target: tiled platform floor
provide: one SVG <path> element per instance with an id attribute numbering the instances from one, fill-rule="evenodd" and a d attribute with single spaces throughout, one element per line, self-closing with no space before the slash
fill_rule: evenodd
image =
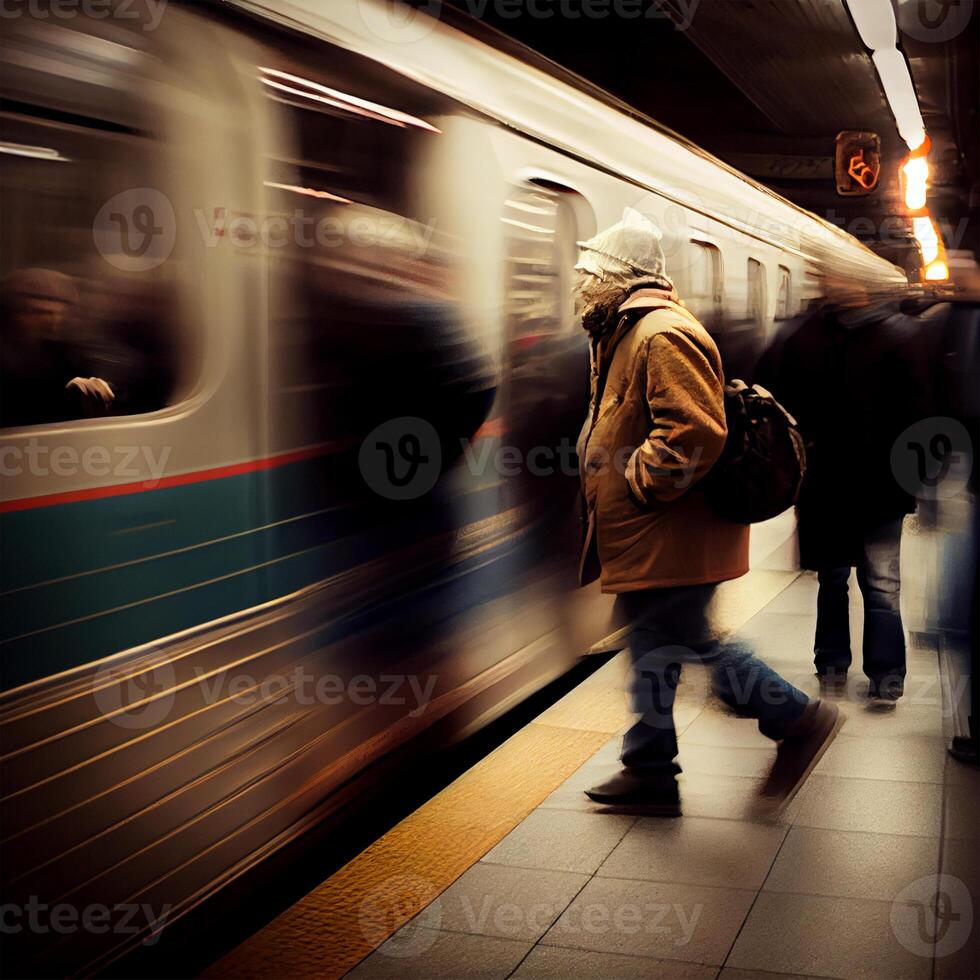
<path id="1" fill-rule="evenodd" d="M 706 698 L 703 671 L 687 667 L 677 710 L 684 816 L 676 821 L 611 815 L 588 802 L 581 790 L 616 767 L 619 739 L 613 738 L 451 887 L 350 973 L 352 980 L 376 977 L 407 978 L 698 978 L 726 980 L 776 980 L 787 977 L 974 979 L 980 977 L 980 775 L 947 758 L 937 651 L 915 647 L 910 650 L 907 696 L 893 714 L 868 712 L 859 665 L 841 703 L 848 721 L 794 802 L 780 818 L 760 816 L 753 799 L 774 750 L 750 722 L 726 716 Z M 810 665 L 816 581 L 803 573 L 739 631 L 753 640 L 764 658 L 810 694 L 817 692 Z M 621 676 L 623 666 L 614 662 L 599 672 L 610 679 Z M 855 628 L 860 622 L 860 598 L 854 598 Z"/>

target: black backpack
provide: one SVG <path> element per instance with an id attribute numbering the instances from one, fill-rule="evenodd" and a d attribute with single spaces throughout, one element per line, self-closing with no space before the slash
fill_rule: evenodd
<path id="1" fill-rule="evenodd" d="M 740 379 L 724 386 L 725 407 L 728 433 L 724 451 L 703 482 L 709 505 L 721 516 L 736 523 L 749 524 L 775 517 L 796 502 L 806 471 L 805 443 L 795 420 L 764 388 L 757 385 L 749 387 Z"/>

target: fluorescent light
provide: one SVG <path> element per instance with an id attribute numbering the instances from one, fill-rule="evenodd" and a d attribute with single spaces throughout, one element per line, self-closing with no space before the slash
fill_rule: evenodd
<path id="1" fill-rule="evenodd" d="M 65 157 L 57 150 L 52 148 L 5 142 L 0 142 L 0 153 L 10 155 L 26 157 L 35 159 L 64 162 L 69 162 L 69 158 Z"/>
<path id="2" fill-rule="evenodd" d="M 339 107 L 358 114 L 401 126 L 411 125 L 437 134 L 441 132 L 438 128 L 419 118 L 389 107 L 360 98 L 331 88 L 309 79 L 268 67 L 260 67 L 260 71 L 269 77 L 261 79 L 265 84 L 291 94 L 297 94 L 312 100 Z M 270 80 L 279 79 L 302 86 L 309 91 L 299 90 Z"/>
<path id="3" fill-rule="evenodd" d="M 905 205 L 911 211 L 919 211 L 926 207 L 929 166 L 926 157 L 912 157 L 905 164 L 902 169 L 905 181 Z"/>
<path id="4" fill-rule="evenodd" d="M 867 47 L 874 50 L 895 48 L 897 41 L 897 26 L 890 0 L 847 0 L 847 5 L 862 40 Z"/>
<path id="5" fill-rule="evenodd" d="M 888 50 L 874 50 L 872 57 L 896 122 L 899 133 L 913 151 L 919 148 L 925 140 L 925 130 L 916 94 L 905 59 L 896 48 Z"/>
<path id="6" fill-rule="evenodd" d="M 919 245 L 922 256 L 923 262 L 927 267 L 938 258 L 940 247 L 938 234 L 932 220 L 928 217 L 918 217 L 913 219 L 913 233 Z"/>
<path id="7" fill-rule="evenodd" d="M 553 229 L 537 226 L 524 222 L 508 218 L 499 219 L 504 223 L 530 231 L 549 235 L 553 235 Z"/>
<path id="8" fill-rule="evenodd" d="M 341 203 L 353 203 L 348 199 L 319 189 L 265 180 L 264 186 L 283 190 L 318 199 L 332 200 Z"/>

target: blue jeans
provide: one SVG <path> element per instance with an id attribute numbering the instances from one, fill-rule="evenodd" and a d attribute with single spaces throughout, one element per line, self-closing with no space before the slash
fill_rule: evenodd
<path id="1" fill-rule="evenodd" d="M 683 663 L 692 660 L 710 666 L 713 692 L 738 714 L 758 720 L 760 732 L 778 738 L 780 728 L 799 718 L 809 698 L 754 656 L 750 647 L 742 641 L 723 640 L 711 624 L 708 608 L 717 585 L 697 585 L 629 592 L 618 595 L 614 608 L 614 621 L 619 627 L 630 625 L 628 645 L 633 665 L 634 707 L 640 718 L 625 734 L 621 761 L 626 768 L 673 774 L 681 771 L 675 760 L 678 750 L 673 714 L 673 705 Z"/>
<path id="2" fill-rule="evenodd" d="M 902 518 L 886 523 L 868 532 L 863 542 L 856 574 L 864 602 L 863 657 L 864 671 L 874 687 L 887 689 L 896 694 L 902 693 L 906 671 L 906 648 L 900 609 L 900 551 Z M 848 600 L 849 567 L 823 569 L 818 572 L 817 622 L 814 648 L 817 673 L 846 672 L 851 663 Z"/>

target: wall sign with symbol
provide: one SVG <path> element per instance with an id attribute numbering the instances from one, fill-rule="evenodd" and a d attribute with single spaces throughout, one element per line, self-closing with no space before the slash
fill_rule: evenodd
<path id="1" fill-rule="evenodd" d="M 880 154 L 880 139 L 877 134 L 869 131 L 843 131 L 836 136 L 835 175 L 838 195 L 847 196 L 857 196 L 869 194 L 877 188 L 879 180 L 881 163 Z"/>

